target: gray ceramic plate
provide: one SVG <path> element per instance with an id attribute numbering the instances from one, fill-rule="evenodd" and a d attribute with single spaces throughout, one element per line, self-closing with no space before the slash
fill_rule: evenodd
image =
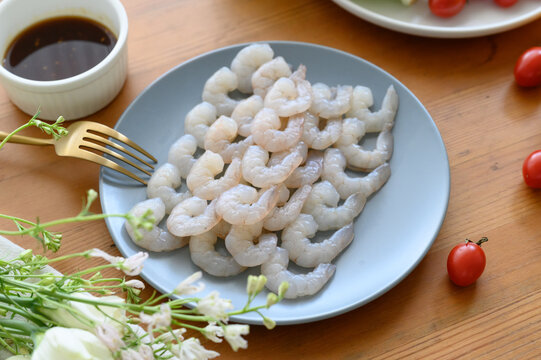
<path id="1" fill-rule="evenodd" d="M 307 66 L 309 81 L 331 84 L 361 84 L 372 88 L 377 109 L 388 86 L 392 84 L 397 90 L 400 103 L 394 130 L 395 149 L 391 162 L 392 176 L 386 185 L 370 200 L 355 223 L 355 240 L 335 261 L 337 268 L 335 275 L 317 295 L 281 302 L 265 313 L 279 324 L 304 323 L 328 318 L 356 308 L 380 296 L 401 281 L 422 259 L 438 234 L 447 209 L 450 188 L 449 167 L 446 151 L 438 130 L 427 111 L 415 96 L 395 78 L 379 68 L 359 58 L 337 50 L 312 44 L 287 42 L 270 42 L 275 54 L 282 56 L 295 67 L 302 63 Z M 162 76 L 141 93 L 121 116 L 115 128 L 157 156 L 161 163 L 165 162 L 169 146 L 183 133 L 183 120 L 187 112 L 200 101 L 204 82 L 220 67 L 229 65 L 236 53 L 247 44 L 242 44 L 221 49 L 202 55 L 178 66 Z M 183 279 L 199 269 L 190 261 L 189 250 L 185 248 L 172 252 L 151 254 L 142 273 L 143 278 L 160 292 L 169 292 Z M 103 168 L 100 178 L 100 195 L 104 213 L 125 213 L 135 204 L 145 199 L 145 188 L 127 183 Z M 245 289 L 247 275 L 259 273 L 259 268 L 253 268 L 233 278 L 219 278 L 208 275 L 203 278 L 207 286 L 203 294 L 217 289 L 222 297 L 231 299 L 236 309 L 243 307 L 246 298 Z M 125 257 L 140 250 L 129 238 L 123 226 L 123 221 L 116 218 L 108 218 L 107 225 L 114 241 Z M 258 315 L 248 314 L 234 317 L 234 321 L 256 324 L 262 323 Z M 264 303 L 266 294 L 260 294 L 256 301 Z"/>

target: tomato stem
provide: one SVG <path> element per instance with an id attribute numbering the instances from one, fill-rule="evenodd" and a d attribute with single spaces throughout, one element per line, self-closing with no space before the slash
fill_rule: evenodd
<path id="1" fill-rule="evenodd" d="M 481 246 L 481 244 L 488 241 L 488 238 L 486 237 L 482 237 L 479 241 L 475 242 L 478 246 Z M 466 243 L 474 243 L 473 241 L 472 241 L 468 239 L 466 239 Z"/>

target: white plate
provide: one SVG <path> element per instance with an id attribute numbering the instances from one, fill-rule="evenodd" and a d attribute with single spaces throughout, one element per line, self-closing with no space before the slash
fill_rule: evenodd
<path id="1" fill-rule="evenodd" d="M 395 140 L 395 151 L 390 163 L 393 174 L 387 184 L 370 200 L 355 224 L 356 237 L 348 249 L 335 260 L 337 267 L 336 273 L 323 290 L 314 296 L 285 301 L 264 312 L 279 324 L 303 323 L 331 317 L 355 308 L 381 295 L 402 280 L 423 258 L 438 233 L 446 212 L 449 195 L 449 166 L 446 151 L 438 130 L 425 108 L 408 89 L 392 76 L 375 66 L 355 56 L 333 49 L 305 43 L 269 42 L 276 53 L 296 67 L 303 62 L 308 68 L 308 80 L 336 84 L 362 84 L 372 89 L 378 108 L 388 86 L 392 84 L 396 88 L 400 102 L 394 130 Z M 201 100 L 201 94 L 204 83 L 218 68 L 229 65 L 234 56 L 244 45 L 238 45 L 207 53 L 176 67 L 158 79 L 139 95 L 120 118 L 115 128 L 157 156 L 162 164 L 166 159 L 169 146 L 183 133 L 183 120 L 186 113 Z M 141 275 L 160 292 L 169 292 L 183 279 L 199 269 L 190 260 L 188 247 L 172 252 L 151 254 Z M 104 213 L 125 213 L 136 203 L 145 199 L 146 195 L 143 187 L 128 183 L 108 169 L 102 169 L 100 180 L 100 195 Z M 232 278 L 203 277 L 208 291 L 218 290 L 223 297 L 231 299 L 237 309 L 243 306 L 246 298 L 245 289 L 247 275 L 259 273 L 259 266 Z M 121 219 L 110 218 L 105 221 L 115 242 L 123 255 L 128 256 L 140 250 L 128 237 Z M 255 313 L 233 317 L 235 321 L 260 324 L 261 320 Z M 264 303 L 266 294 L 260 294 L 255 302 Z"/>
<path id="2" fill-rule="evenodd" d="M 463 10 L 455 16 L 450 18 L 441 18 L 432 14 L 428 7 L 428 0 L 420 0 L 408 7 L 403 5 L 400 0 L 332 0 L 337 4 L 351 13 L 371 23 L 393 30 L 409 34 L 440 38 L 463 38 L 487 35 L 505 31 L 515 28 L 541 17 L 541 0 L 520 0 L 514 6 L 507 8 L 499 7 L 490 0 L 480 0 L 468 1 Z"/>

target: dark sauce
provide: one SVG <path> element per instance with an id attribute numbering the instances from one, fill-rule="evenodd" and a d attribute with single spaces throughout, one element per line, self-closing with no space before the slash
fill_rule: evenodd
<path id="1" fill-rule="evenodd" d="M 37 23 L 22 31 L 12 42 L 8 48 L 2 61 L 2 65 L 10 72 L 26 79 L 45 81 L 59 80 L 71 77 L 87 71 L 102 61 L 112 50 L 117 40 L 114 34 L 102 24 L 83 17 L 70 17 L 53 18 Z"/>

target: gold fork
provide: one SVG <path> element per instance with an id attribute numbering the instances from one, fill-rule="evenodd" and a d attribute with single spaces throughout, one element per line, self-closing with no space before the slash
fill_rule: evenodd
<path id="1" fill-rule="evenodd" d="M 32 145 L 54 145 L 57 155 L 78 158 L 94 162 L 122 173 L 147 186 L 147 182 L 115 162 L 93 152 L 93 150 L 106 154 L 130 165 L 144 173 L 150 176 L 154 166 L 126 148 L 106 138 L 108 137 L 117 140 L 127 145 L 136 150 L 155 163 L 158 161 L 150 154 L 134 142 L 119 132 L 102 124 L 89 121 L 77 121 L 67 127 L 68 134 L 58 139 L 43 139 L 17 135 L 13 135 L 7 142 Z M 130 160 L 121 154 L 106 147 L 108 146 L 129 156 L 135 159 L 148 168 L 148 170 Z M 0 140 L 6 139 L 8 134 L 4 132 L 0 132 Z"/>

